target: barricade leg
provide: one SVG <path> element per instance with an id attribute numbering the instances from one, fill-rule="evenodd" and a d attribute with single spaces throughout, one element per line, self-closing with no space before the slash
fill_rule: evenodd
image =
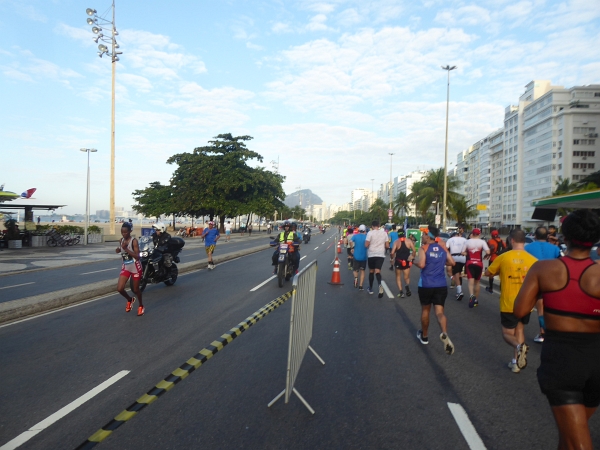
<path id="1" fill-rule="evenodd" d="M 270 407 L 278 400 L 284 395 L 286 390 L 284 389 L 281 393 L 276 396 L 268 405 L 268 407 Z"/>
<path id="2" fill-rule="evenodd" d="M 309 345 L 308 347 L 311 351 L 322 364 L 325 365 L 325 363 L 322 358 L 318 355 L 314 349 Z"/>
<path id="3" fill-rule="evenodd" d="M 314 416 L 315 412 L 311 407 L 295 388 L 293 388 L 293 391 L 296 395 L 311 413 L 312 415 L 313 413 Z"/>

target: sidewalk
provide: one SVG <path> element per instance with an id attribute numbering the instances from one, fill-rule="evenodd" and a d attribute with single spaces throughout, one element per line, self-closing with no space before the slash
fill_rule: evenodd
<path id="1" fill-rule="evenodd" d="M 44 248 L 33 248 L 13 250 L 5 252 L 0 252 L 0 272 L 0 276 L 24 272 L 28 273 L 43 270 L 98 261 L 104 259 L 116 259 L 115 242 L 100 244 L 91 244 L 86 247 Z M 0 323 L 9 322 L 88 300 L 99 296 L 116 293 L 115 280 L 107 280 L 38 295 L 0 303 Z M 219 240 L 219 254 L 215 255 L 214 259 L 217 264 L 232 259 L 269 249 L 267 235 L 255 233 L 252 237 L 240 236 L 232 237 L 232 241 L 250 240 L 256 241 L 256 245 L 250 248 L 225 253 L 229 244 Z M 191 262 L 185 262 L 178 265 L 179 274 L 207 268 L 207 257 Z M 204 244 L 200 238 L 187 238 L 185 249 L 196 249 L 203 248 Z M 271 258 L 265 263 L 268 267 Z"/>

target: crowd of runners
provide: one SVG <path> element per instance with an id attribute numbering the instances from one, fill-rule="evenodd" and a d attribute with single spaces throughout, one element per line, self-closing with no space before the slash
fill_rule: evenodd
<path id="1" fill-rule="evenodd" d="M 440 230 L 433 225 L 424 230 L 417 250 L 414 235 L 407 237 L 404 228 L 383 230 L 375 220 L 368 231 L 364 224 L 343 229 L 343 241 L 347 250 L 348 269 L 353 270 L 355 289 L 364 290 L 366 272 L 368 267 L 368 293 L 372 295 L 375 278 L 378 284 L 378 296 L 383 298 L 381 271 L 389 251 L 390 270 L 395 270 L 398 298 L 411 297 L 410 272 L 413 265 L 421 270 L 417 290 L 421 308 L 421 326 L 416 337 L 424 345 L 429 344 L 429 325 L 431 311 L 435 316 L 441 332 L 439 336 L 448 355 L 454 354 L 455 348 L 448 334 L 444 306 L 450 289 L 456 289 L 455 301 L 464 300 L 463 274 L 467 277 L 468 308 L 477 308 L 482 276 L 487 278 L 486 292 L 494 293 L 494 277 L 499 277 L 500 303 L 500 326 L 503 340 L 513 349 L 507 367 L 515 374 L 526 368 L 529 347 L 525 342 L 524 328 L 529 322 L 532 311 L 536 309 L 539 329 L 534 341 L 542 344 L 541 364 L 537 371 L 539 386 L 549 401 L 559 432 L 559 448 L 593 449 L 587 421 L 600 404 L 600 266 L 590 258 L 591 249 L 600 238 L 600 218 L 590 210 L 578 210 L 563 218 L 560 237 L 556 227 L 537 227 L 534 242 L 526 244 L 525 231 L 514 229 L 504 241 L 497 230 L 492 230 L 490 240 L 484 240 L 480 229 L 474 227 L 468 235 L 462 225 L 445 243 L 440 237 Z"/>

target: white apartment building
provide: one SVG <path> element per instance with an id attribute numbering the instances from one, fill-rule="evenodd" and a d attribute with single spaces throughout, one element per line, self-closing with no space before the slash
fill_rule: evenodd
<path id="1" fill-rule="evenodd" d="M 318 221 L 324 221 L 329 219 L 328 212 L 328 210 L 325 203 L 320 203 L 322 204 L 316 204 L 310 205 L 308 209 L 307 210 L 310 216 L 315 218 Z"/>
<path id="2" fill-rule="evenodd" d="M 394 197 L 396 197 L 398 193 L 404 193 L 407 195 L 412 195 L 412 187 L 414 183 L 422 180 L 427 172 L 425 171 L 415 171 L 405 175 L 394 178 Z M 413 204 L 412 207 L 410 207 L 407 215 L 412 216 L 416 216 L 416 212 Z"/>
<path id="3" fill-rule="evenodd" d="M 578 86 L 566 89 L 561 86 L 552 86 L 549 80 L 534 80 L 527 85 L 518 105 L 506 107 L 503 128 L 487 137 L 488 157 L 487 168 L 482 158 L 466 158 L 465 152 L 459 153 L 457 161 L 457 175 L 465 182 L 463 193 L 480 204 L 484 202 L 486 170 L 489 169 L 490 192 L 491 200 L 488 221 L 491 226 L 512 228 L 517 225 L 534 228 L 542 222 L 532 219 L 533 209 L 531 201 L 552 195 L 558 181 L 566 178 L 576 182 L 600 168 L 600 142 L 597 137 L 600 129 L 600 85 Z M 474 169 L 470 164 L 478 164 L 479 177 L 471 176 Z M 484 221 L 484 214 L 477 219 Z"/>

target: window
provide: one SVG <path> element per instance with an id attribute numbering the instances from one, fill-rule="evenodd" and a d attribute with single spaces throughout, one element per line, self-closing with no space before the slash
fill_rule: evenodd
<path id="1" fill-rule="evenodd" d="M 574 169 L 578 169 L 580 165 L 579 163 L 573 163 L 573 167 Z"/>
<path id="2" fill-rule="evenodd" d="M 580 140 L 578 139 L 574 139 L 573 142 L 574 145 L 578 145 L 580 144 Z"/>

